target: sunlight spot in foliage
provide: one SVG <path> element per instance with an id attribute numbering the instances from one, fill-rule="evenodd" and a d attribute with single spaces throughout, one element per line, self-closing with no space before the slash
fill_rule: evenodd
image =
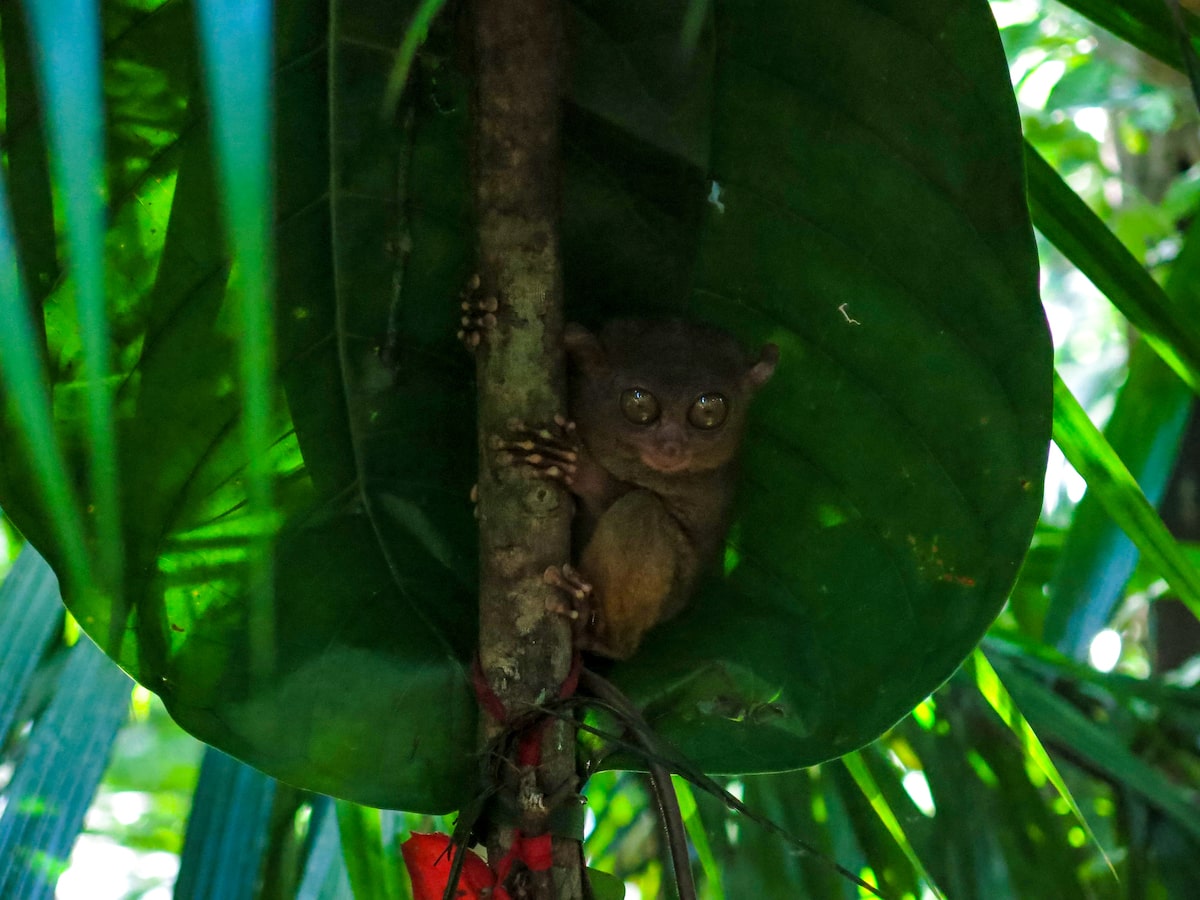
<path id="1" fill-rule="evenodd" d="M 1036 47 L 1031 47 L 1023 50 L 1010 62 L 1010 79 L 1015 88 L 1032 71 L 1047 59 L 1049 54 L 1043 49 Z"/>
<path id="2" fill-rule="evenodd" d="M 976 750 L 970 750 L 967 754 L 967 760 L 976 774 L 983 783 L 990 787 L 994 787 L 998 786 L 998 779 L 994 772 L 985 759 Z"/>
<path id="3" fill-rule="evenodd" d="M 894 735 L 889 743 L 889 747 L 886 754 L 888 758 L 898 769 L 902 774 L 911 771 L 923 769 L 919 755 L 913 749 L 910 743 L 899 735 Z"/>
<path id="4" fill-rule="evenodd" d="M 1044 109 L 1050 93 L 1066 71 L 1066 63 L 1058 59 L 1050 59 L 1034 68 L 1024 79 L 1017 91 L 1017 96 L 1020 103 L 1027 107 L 1038 110 Z"/>
<path id="5" fill-rule="evenodd" d="M 933 697 L 928 697 L 915 707 L 912 713 L 914 719 L 922 729 L 928 731 L 934 726 L 936 705 Z"/>
<path id="6" fill-rule="evenodd" d="M 1049 325 L 1054 346 L 1056 351 L 1064 345 L 1068 337 L 1075 330 L 1076 320 L 1075 310 L 1068 304 L 1048 299 L 1043 303 Z"/>
<path id="7" fill-rule="evenodd" d="M 1106 628 L 1097 633 L 1089 645 L 1088 658 L 1092 667 L 1101 672 L 1111 672 L 1116 666 L 1121 654 L 1122 646 L 1122 638 L 1118 632 L 1110 628 Z"/>
<path id="8" fill-rule="evenodd" d="M 823 793 L 814 792 L 812 796 L 811 805 L 811 814 L 814 821 L 819 824 L 824 824 L 828 819 L 828 808 Z"/>
<path id="9" fill-rule="evenodd" d="M 1067 832 L 1067 839 L 1071 846 L 1077 848 L 1083 847 L 1087 842 L 1087 837 L 1082 827 L 1074 826 Z"/>
<path id="10" fill-rule="evenodd" d="M 309 832 L 311 825 L 313 809 L 311 805 L 305 804 L 297 810 L 292 822 L 292 831 L 295 838 L 299 841 L 303 841 Z"/>
<path id="11" fill-rule="evenodd" d="M 619 827 L 625 827 L 633 821 L 637 813 L 630 800 L 623 792 L 611 798 L 610 802 L 609 813 L 614 823 Z"/>
<path id="12" fill-rule="evenodd" d="M 63 642 L 68 646 L 74 646 L 80 638 L 82 630 L 78 621 L 69 612 L 64 616 L 63 631 Z"/>
<path id="13" fill-rule="evenodd" d="M 591 808 L 587 808 L 585 812 L 584 833 L 585 839 L 591 835 L 595 830 L 597 822 L 596 816 L 594 812 Z"/>
<path id="14" fill-rule="evenodd" d="M 150 811 L 150 799 L 148 794 L 137 791 L 121 791 L 113 793 L 107 797 L 107 804 L 108 810 L 114 820 L 122 825 L 129 826 L 133 825 Z"/>
<path id="15" fill-rule="evenodd" d="M 1056 444 L 1051 443 L 1044 486 L 1044 494 L 1043 511 L 1048 516 L 1052 515 L 1059 507 L 1064 499 L 1070 504 L 1078 504 L 1086 491 L 1086 482 L 1078 472 L 1065 458 Z"/>
<path id="16" fill-rule="evenodd" d="M 149 719 L 153 694 L 146 688 L 140 685 L 134 685 L 131 697 L 131 718 L 135 721 L 144 722 Z"/>
<path id="17" fill-rule="evenodd" d="M 140 852 L 118 845 L 107 838 L 84 833 L 71 853 L 70 866 L 58 881 L 55 896 L 61 900 L 91 900 L 98 897 L 117 897 L 133 895 L 137 889 L 137 896 L 158 898 L 169 897 L 170 893 L 162 886 L 173 882 L 178 872 L 179 856 L 163 851 Z M 147 883 L 158 885 L 146 890 Z"/>
<path id="18" fill-rule="evenodd" d="M 1068 462 L 1064 467 L 1062 475 L 1064 485 L 1067 496 L 1070 501 L 1077 504 L 1081 501 L 1086 491 L 1087 486 L 1085 479 Z"/>
<path id="19" fill-rule="evenodd" d="M 739 565 L 740 559 L 740 554 L 732 541 L 737 539 L 731 532 L 731 542 L 726 545 L 723 563 L 723 570 L 725 575 L 728 576 L 733 573 Z"/>
<path id="20" fill-rule="evenodd" d="M 820 524 L 825 528 L 831 528 L 844 523 L 851 517 L 843 510 L 835 506 L 828 504 L 823 504 L 818 507 L 817 514 Z"/>
<path id="21" fill-rule="evenodd" d="M 991 10 L 998 27 L 1002 29 L 1015 25 L 1031 23 L 1036 20 L 1042 12 L 1036 0 L 991 0 Z"/>
<path id="22" fill-rule="evenodd" d="M 42 850 L 37 850 L 28 854 L 25 858 L 25 866 L 30 870 L 42 876 L 43 880 L 53 883 L 67 868 L 67 861 Z M 60 890 L 57 896 L 61 898 L 63 896 Z"/>
<path id="23" fill-rule="evenodd" d="M 1109 116 L 1105 109 L 1098 107 L 1085 107 L 1075 112 L 1072 119 L 1076 127 L 1093 137 L 1098 142 L 1103 143 L 1106 138 L 1109 122 Z"/>
<path id="24" fill-rule="evenodd" d="M 735 847 L 739 845 L 741 832 L 740 828 L 736 820 L 728 818 L 724 822 L 726 837 L 730 846 Z"/>
<path id="25" fill-rule="evenodd" d="M 871 867 L 863 867 L 858 874 L 861 880 L 874 887 L 878 887 L 878 882 Z M 875 896 L 861 887 L 859 889 L 859 896 L 863 898 L 871 898 Z"/>
<path id="26" fill-rule="evenodd" d="M 912 801 L 926 817 L 931 817 L 935 815 L 936 809 L 928 782 L 923 772 L 914 769 L 905 774 L 902 779 L 902 785 Z"/>
<path id="27" fill-rule="evenodd" d="M 713 180 L 711 184 L 710 192 L 707 198 L 708 202 L 717 209 L 718 213 L 725 213 L 725 205 L 721 199 L 722 192 L 722 188 L 718 181 Z"/>

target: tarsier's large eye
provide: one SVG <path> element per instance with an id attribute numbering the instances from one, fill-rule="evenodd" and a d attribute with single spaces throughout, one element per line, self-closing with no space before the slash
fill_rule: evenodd
<path id="1" fill-rule="evenodd" d="M 707 393 L 700 396 L 693 404 L 688 412 L 688 420 L 695 427 L 707 430 L 716 428 L 723 424 L 727 416 L 728 410 L 728 402 L 722 394 L 716 393 Z"/>
<path id="2" fill-rule="evenodd" d="M 649 392 L 639 388 L 626 389 L 621 395 L 620 400 L 621 411 L 630 422 L 641 425 L 651 424 L 660 416 L 660 406 L 656 398 Z"/>

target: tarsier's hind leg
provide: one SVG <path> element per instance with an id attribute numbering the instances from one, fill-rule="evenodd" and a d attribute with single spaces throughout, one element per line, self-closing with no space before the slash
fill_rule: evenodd
<path id="1" fill-rule="evenodd" d="M 591 601 L 595 614 L 594 628 L 581 641 L 583 649 L 619 659 L 629 658 L 636 651 L 646 631 L 678 611 L 683 590 L 694 574 L 694 551 L 679 524 L 666 510 L 660 498 L 648 491 L 638 490 L 624 495 L 604 512 L 580 557 L 579 568 L 592 586 Z"/>

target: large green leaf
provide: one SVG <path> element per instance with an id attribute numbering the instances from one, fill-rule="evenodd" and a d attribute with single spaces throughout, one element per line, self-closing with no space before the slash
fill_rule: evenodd
<path id="1" fill-rule="evenodd" d="M 677 625 L 660 631 L 616 677 L 649 708 L 652 720 L 710 769 L 771 769 L 821 760 L 871 739 L 950 674 L 1001 606 L 1027 545 L 1040 500 L 1049 418 L 1049 342 L 1036 294 L 1036 271 L 1023 195 L 1016 119 L 998 39 L 982 3 L 823 5 L 819 14 L 789 15 L 785 4 L 738 5 L 717 16 L 711 175 L 721 196 L 705 206 L 690 308 L 753 339 L 771 338 L 782 348 L 781 368 L 759 404 L 727 578 L 705 593 Z"/>
<path id="2" fill-rule="evenodd" d="M 640 655 L 612 672 L 670 740 L 710 770 L 759 771 L 801 766 L 862 746 L 944 680 L 973 646 L 1002 605 L 1034 527 L 1049 431 L 1050 345 L 1040 308 L 1016 114 L 997 32 L 983 0 L 726 3 L 683 39 L 689 5 L 580 2 L 570 8 L 571 96 L 564 119 L 564 247 L 569 315 L 591 323 L 619 313 L 682 313 L 724 324 L 751 344 L 778 342 L 784 361 L 758 404 L 746 456 L 745 484 L 722 577 L 713 577 L 679 621 L 652 634 Z M 466 673 L 475 643 L 474 526 L 467 497 L 475 463 L 470 362 L 456 345 L 454 296 L 469 270 L 473 245 L 468 198 L 468 93 L 452 20 L 435 22 L 394 117 L 378 115 L 412 3 L 283 1 L 276 12 L 278 395 L 271 414 L 273 492 L 280 522 L 269 611 L 255 606 L 251 547 L 262 527 L 247 505 L 245 442 L 240 433 L 239 322 L 228 271 L 188 7 L 169 3 L 150 15 L 109 9 L 104 77 L 111 126 L 109 263 L 126 578 L 125 603 L 106 604 L 69 582 L 67 601 L 82 624 L 194 734 L 284 780 L 364 803 L 441 811 L 461 803 L 473 785 L 476 715 Z M 52 409 L 78 489 L 85 487 L 77 341 L 59 289 L 43 308 L 55 384 Z M 13 421 L 3 420 L 0 504 L 63 573 L 50 510 L 14 461 Z M 123 116 L 154 85 L 142 132 Z M 275 628 L 268 656 L 254 643 L 267 618 Z"/>

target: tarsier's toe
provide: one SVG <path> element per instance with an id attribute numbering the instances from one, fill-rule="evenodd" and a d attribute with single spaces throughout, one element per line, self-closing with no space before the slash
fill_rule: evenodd
<path id="1" fill-rule="evenodd" d="M 574 621 L 579 619 L 579 612 L 572 606 L 562 603 L 555 603 L 547 604 L 547 610 L 563 617 Z"/>
<path id="2" fill-rule="evenodd" d="M 565 593 L 569 602 L 548 604 L 547 609 L 570 620 L 575 642 L 582 647 L 582 642 L 587 640 L 586 634 L 595 624 L 595 611 L 591 598 L 593 587 L 578 571 L 568 564 L 561 566 L 549 566 L 543 574 L 543 581 Z"/>
<path id="3" fill-rule="evenodd" d="M 546 571 L 542 573 L 541 580 L 561 590 L 576 600 L 582 600 L 592 592 L 592 586 L 584 579 L 582 575 L 568 563 L 564 565 L 555 565 L 547 566 Z"/>
<path id="4" fill-rule="evenodd" d="M 561 590 L 577 601 L 585 600 L 593 592 L 593 587 L 578 571 L 568 564 L 561 566 L 551 566 L 546 569 L 543 575 L 544 582 Z"/>
<path id="5" fill-rule="evenodd" d="M 479 347 L 485 336 L 498 322 L 496 314 L 500 308 L 500 299 L 492 293 L 481 297 L 478 293 L 482 283 L 479 274 L 474 274 L 468 280 L 462 293 L 460 306 L 463 314 L 460 319 L 461 328 L 457 332 L 458 339 L 472 352 Z"/>

